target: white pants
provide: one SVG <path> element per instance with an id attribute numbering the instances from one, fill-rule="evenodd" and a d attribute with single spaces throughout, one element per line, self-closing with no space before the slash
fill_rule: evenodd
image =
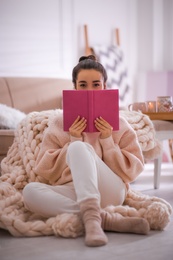
<path id="1" fill-rule="evenodd" d="M 96 198 L 100 200 L 101 206 L 103 208 L 109 205 L 121 205 L 124 201 L 126 194 L 126 186 L 119 176 L 116 175 L 97 155 L 91 145 L 80 141 L 77 141 L 70 144 L 67 151 L 67 163 L 71 171 L 73 182 L 62 185 L 53 186 L 35 182 L 30 183 L 26 185 L 23 191 L 24 201 L 26 208 L 45 217 L 52 217 L 62 213 L 79 213 L 79 203 L 90 198 Z"/>

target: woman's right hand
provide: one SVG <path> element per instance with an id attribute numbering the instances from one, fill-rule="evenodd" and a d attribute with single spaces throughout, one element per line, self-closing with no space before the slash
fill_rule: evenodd
<path id="1" fill-rule="evenodd" d="M 77 137 L 77 138 L 82 136 L 82 132 L 83 132 L 87 125 L 87 120 L 84 118 L 80 118 L 80 116 L 78 116 L 76 120 L 74 122 L 69 129 L 69 132 L 71 136 L 76 137 Z"/>

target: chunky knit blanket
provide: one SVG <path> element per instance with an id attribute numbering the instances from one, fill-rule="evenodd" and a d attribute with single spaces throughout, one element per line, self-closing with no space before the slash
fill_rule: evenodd
<path id="1" fill-rule="evenodd" d="M 2 160 L 1 165 L 2 176 L 0 178 L 0 228 L 7 229 L 13 236 L 31 236 L 54 235 L 66 237 L 76 237 L 84 234 L 84 230 L 80 215 L 74 214 L 61 214 L 51 218 L 44 218 L 27 210 L 24 206 L 22 192 L 23 189 L 28 182 L 41 182 L 46 183 L 46 181 L 34 173 L 34 166 L 40 147 L 43 136 L 43 134 L 49 123 L 50 118 L 55 116 L 63 111 L 57 110 L 48 110 L 50 111 L 35 112 L 28 114 L 25 119 L 22 120 L 15 132 L 15 136 L 14 141 L 8 152 L 7 156 Z M 124 205 L 116 207 L 110 206 L 105 209 L 110 212 L 118 212 L 124 216 L 139 216 L 147 219 L 150 225 L 150 228 L 160 230 L 164 229 L 170 221 L 170 216 L 172 212 L 172 208 L 168 202 L 160 198 L 148 196 L 132 190 L 130 189 L 125 200 Z M 160 151 L 159 144 L 155 138 L 155 134 L 153 126 L 148 117 L 142 114 L 137 112 L 121 111 L 121 115 L 124 116 L 136 132 L 142 151 L 149 153 L 153 150 L 152 154 L 158 155 Z"/>

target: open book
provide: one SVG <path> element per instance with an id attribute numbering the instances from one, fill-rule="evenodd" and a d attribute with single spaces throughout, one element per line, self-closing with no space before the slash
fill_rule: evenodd
<path id="1" fill-rule="evenodd" d="M 83 117 L 87 120 L 87 126 L 84 132 L 95 132 L 99 131 L 95 128 L 94 121 L 95 119 L 100 116 L 108 122 L 113 128 L 113 130 L 119 130 L 119 93 L 117 89 L 112 90 L 63 90 L 63 110 L 64 130 L 68 132 L 70 127 L 78 116 Z"/>

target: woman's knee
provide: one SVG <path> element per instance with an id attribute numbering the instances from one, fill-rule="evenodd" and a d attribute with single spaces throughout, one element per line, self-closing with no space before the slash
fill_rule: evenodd
<path id="1" fill-rule="evenodd" d="M 81 150 L 86 150 L 86 149 L 91 151 L 94 152 L 94 148 L 89 144 L 85 142 L 80 141 L 76 141 L 71 143 L 70 143 L 69 147 L 68 145 L 67 153 L 75 152 L 75 153 L 80 151 L 81 152 L 83 151 Z"/>
<path id="2" fill-rule="evenodd" d="M 23 192 L 23 196 L 25 204 L 26 203 L 30 203 L 28 202 L 32 201 L 33 196 L 35 196 L 35 193 L 38 189 L 38 183 L 34 182 L 30 183 L 29 183 L 24 187 Z"/>
<path id="3" fill-rule="evenodd" d="M 68 147 L 67 152 L 69 152 L 69 153 L 77 150 L 78 152 L 81 148 L 82 150 L 85 146 L 84 142 L 80 141 L 76 141 L 71 143 L 70 143 Z"/>

